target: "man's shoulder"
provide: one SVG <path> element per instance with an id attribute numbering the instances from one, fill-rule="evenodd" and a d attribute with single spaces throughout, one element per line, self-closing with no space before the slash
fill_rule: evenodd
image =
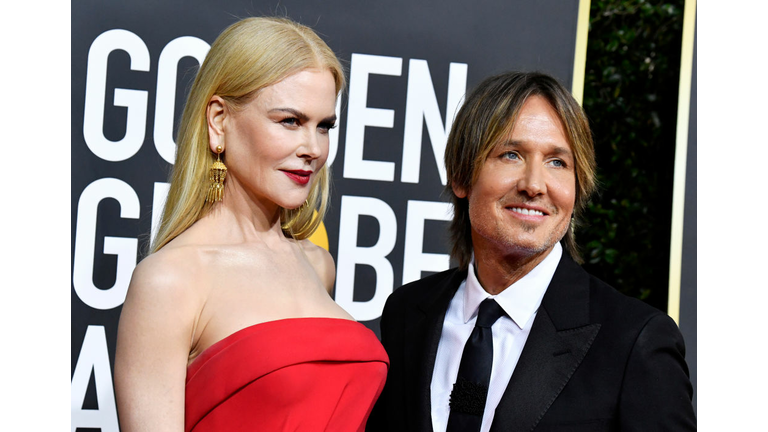
<path id="1" fill-rule="evenodd" d="M 404 302 L 411 303 L 435 294 L 435 290 L 437 290 L 449 283 L 454 278 L 461 278 L 462 281 L 466 272 L 452 267 L 451 269 L 425 277 L 419 280 L 413 281 L 398 288 L 389 296 L 388 303 L 398 304 Z"/>
<path id="2" fill-rule="evenodd" d="M 439 285 L 445 283 L 455 275 L 457 275 L 461 273 L 466 274 L 466 270 L 463 271 L 455 267 L 450 269 L 413 281 L 400 287 L 398 290 L 406 289 L 407 290 L 416 290 L 431 286 Z"/>
<path id="3" fill-rule="evenodd" d="M 644 323 L 656 316 L 662 315 L 666 315 L 664 312 L 636 298 L 628 296 L 612 286 L 593 275 L 588 273 L 590 278 L 590 311 L 593 316 L 611 318 L 626 323 Z"/>

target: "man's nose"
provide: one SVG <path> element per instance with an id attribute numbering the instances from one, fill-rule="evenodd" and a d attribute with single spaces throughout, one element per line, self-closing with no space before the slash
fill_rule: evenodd
<path id="1" fill-rule="evenodd" d="M 527 194 L 530 197 L 534 197 L 541 194 L 546 193 L 546 185 L 544 168 L 536 163 L 526 165 L 522 178 L 518 181 L 517 188 L 519 192 Z"/>

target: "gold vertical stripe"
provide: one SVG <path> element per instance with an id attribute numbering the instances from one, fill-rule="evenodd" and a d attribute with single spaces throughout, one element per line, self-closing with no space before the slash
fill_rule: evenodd
<path id="1" fill-rule="evenodd" d="M 686 166 L 687 155 L 692 77 L 693 54 L 696 19 L 696 0 L 685 0 L 680 75 L 675 159 L 670 250 L 668 313 L 679 325 L 681 286 L 681 271 L 683 232 Z"/>
<path id="2" fill-rule="evenodd" d="M 579 4 L 575 51 L 574 60 L 572 86 L 572 95 L 581 106 L 583 99 L 586 61 L 587 45 L 589 25 L 589 15 L 591 0 L 580 0 Z"/>

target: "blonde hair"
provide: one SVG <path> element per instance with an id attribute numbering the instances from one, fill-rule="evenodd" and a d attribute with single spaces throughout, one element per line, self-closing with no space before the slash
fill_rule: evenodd
<path id="1" fill-rule="evenodd" d="M 303 70 L 314 68 L 330 70 L 335 81 L 337 94 L 344 88 L 345 82 L 343 68 L 333 52 L 310 28 L 287 19 L 259 17 L 242 19 L 224 30 L 214 42 L 193 83 L 182 117 L 178 134 L 176 159 L 171 178 L 171 183 L 158 232 L 151 246 L 150 253 L 156 252 L 209 212 L 213 204 L 205 202 L 208 185 L 208 169 L 217 156 L 210 150 L 206 113 L 208 104 L 214 95 L 220 96 L 232 109 L 237 110 L 249 102 L 258 91 Z M 325 165 L 318 173 L 305 204 L 297 209 L 281 209 L 281 225 L 285 235 L 299 240 L 308 238 L 319 226 L 328 207 L 330 170 Z"/>

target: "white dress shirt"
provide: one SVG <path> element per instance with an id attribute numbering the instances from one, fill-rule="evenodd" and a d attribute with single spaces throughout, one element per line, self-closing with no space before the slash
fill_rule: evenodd
<path id="1" fill-rule="evenodd" d="M 497 406 L 513 373 L 526 341 L 541 301 L 552 278 L 562 255 L 562 247 L 558 242 L 548 256 L 531 271 L 499 294 L 494 296 L 485 291 L 478 281 L 474 267 L 474 259 L 469 263 L 467 279 L 461 284 L 449 305 L 444 319 L 443 328 L 437 351 L 430 389 L 431 393 L 431 415 L 434 432 L 445 432 L 450 412 L 449 402 L 451 391 L 456 380 L 464 347 L 475 325 L 480 303 L 487 298 L 494 298 L 507 314 L 496 321 L 491 328 L 493 336 L 493 363 L 488 394 L 482 421 L 481 432 L 489 432 Z"/>

